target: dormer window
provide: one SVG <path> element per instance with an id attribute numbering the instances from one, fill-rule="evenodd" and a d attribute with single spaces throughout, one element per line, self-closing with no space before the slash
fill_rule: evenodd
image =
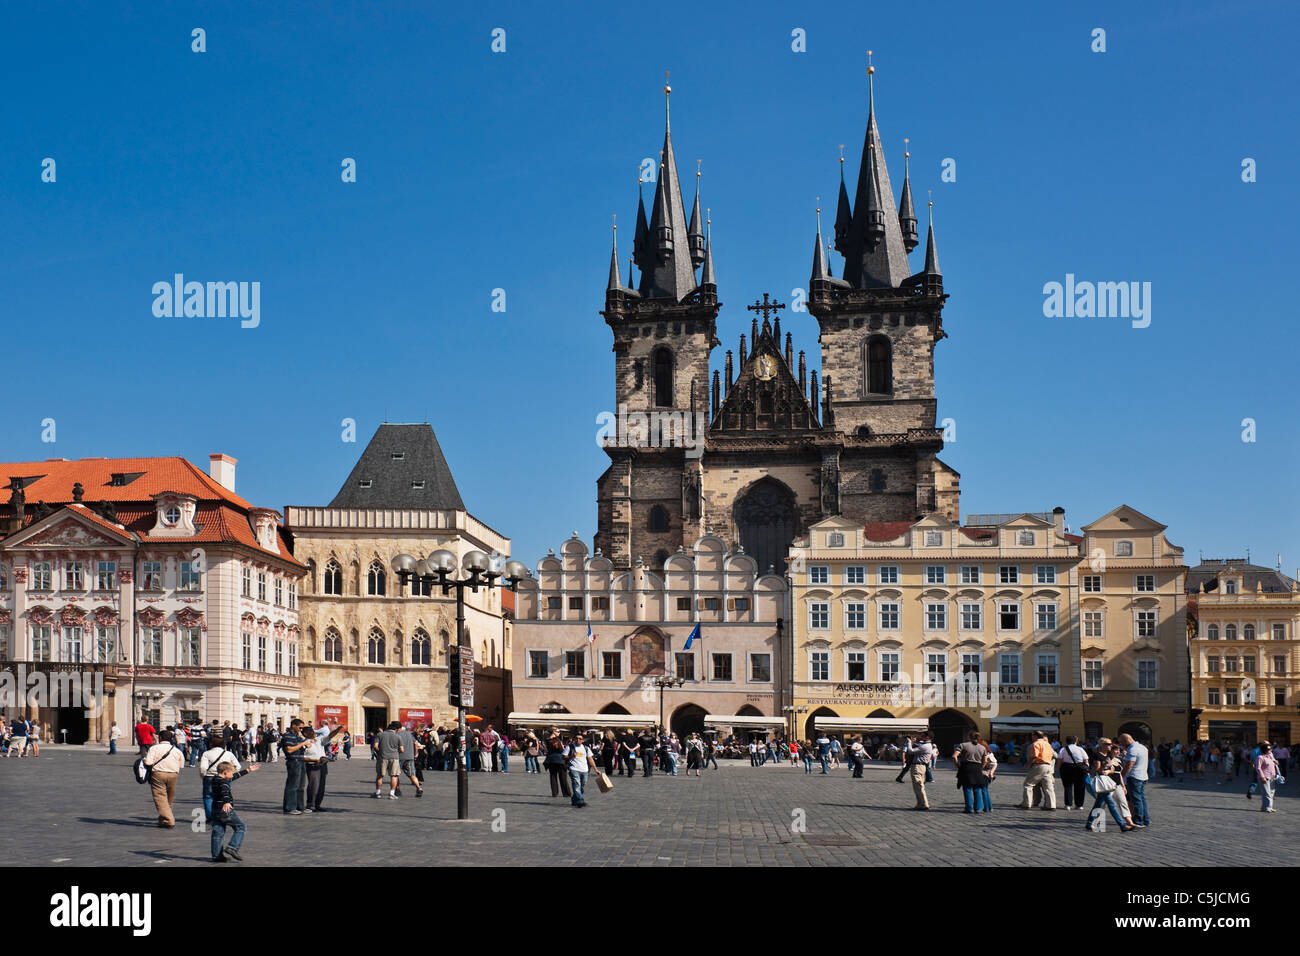
<path id="1" fill-rule="evenodd" d="M 174 506 L 164 510 L 163 515 L 164 522 L 169 525 L 176 525 L 180 519 L 180 509 Z"/>
<path id="2" fill-rule="evenodd" d="M 1034 532 L 1029 530 L 1022 530 L 1017 533 L 1017 546 L 1033 546 L 1035 542 Z"/>
<path id="3" fill-rule="evenodd" d="M 360 479 L 359 482 L 359 487 L 365 489 L 371 488 L 373 483 L 371 479 Z"/>
<path id="4" fill-rule="evenodd" d="M 1127 540 L 1115 541 L 1114 550 L 1115 557 L 1129 557 L 1133 556 L 1133 542 Z"/>
<path id="5" fill-rule="evenodd" d="M 414 480 L 411 484 L 412 490 L 422 490 L 425 486 L 425 482 L 422 480 Z"/>
<path id="6" fill-rule="evenodd" d="M 391 455 L 391 459 L 395 461 L 399 461 L 404 460 L 404 452 L 392 452 Z"/>
<path id="7" fill-rule="evenodd" d="M 841 532 L 831 532 L 828 536 L 828 547 L 835 548 L 845 547 L 845 535 Z"/>
<path id="8" fill-rule="evenodd" d="M 1225 582 L 1225 594 L 1237 594 L 1237 581 L 1230 579 Z"/>

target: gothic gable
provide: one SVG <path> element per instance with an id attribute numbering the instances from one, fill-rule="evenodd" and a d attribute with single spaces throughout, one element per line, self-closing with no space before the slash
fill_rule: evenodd
<path id="1" fill-rule="evenodd" d="M 728 390 L 710 430 L 711 434 L 753 431 L 779 432 L 786 431 L 819 431 L 821 427 L 816 412 L 779 349 L 779 344 L 766 320 L 761 333 L 755 343 L 753 353 L 745 358 L 735 381 Z"/>

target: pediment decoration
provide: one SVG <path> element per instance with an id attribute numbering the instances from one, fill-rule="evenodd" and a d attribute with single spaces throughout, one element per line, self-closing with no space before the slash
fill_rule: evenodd
<path id="1" fill-rule="evenodd" d="M 97 607 L 93 612 L 93 617 L 96 623 L 101 626 L 116 626 L 119 622 L 119 614 L 115 609 L 105 606 Z"/>
<path id="2" fill-rule="evenodd" d="M 90 529 L 80 521 L 73 518 L 68 518 L 51 526 L 20 542 L 18 546 L 54 550 L 65 550 L 72 551 L 120 547 L 121 542 L 109 538 Z"/>
<path id="3" fill-rule="evenodd" d="M 80 608 L 68 606 L 62 609 L 59 613 L 61 624 L 66 627 L 79 627 L 84 626 L 87 616 L 87 612 Z"/>
<path id="4" fill-rule="evenodd" d="M 45 625 L 51 623 L 53 619 L 53 612 L 45 606 L 37 605 L 27 610 L 26 615 L 31 622 L 37 625 Z"/>
<path id="5" fill-rule="evenodd" d="M 201 612 L 196 611 L 191 608 L 187 607 L 181 609 L 177 612 L 176 617 L 178 624 L 183 627 L 190 628 L 197 627 L 204 631 L 207 630 L 205 615 Z"/>

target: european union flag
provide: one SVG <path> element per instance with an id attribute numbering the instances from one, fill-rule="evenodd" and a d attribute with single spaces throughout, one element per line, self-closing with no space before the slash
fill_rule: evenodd
<path id="1" fill-rule="evenodd" d="M 684 649 L 689 650 L 693 641 L 700 636 L 700 625 L 697 623 L 685 642 Z"/>

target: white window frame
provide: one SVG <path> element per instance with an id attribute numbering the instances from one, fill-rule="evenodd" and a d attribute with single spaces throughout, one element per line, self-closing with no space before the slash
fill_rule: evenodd
<path id="1" fill-rule="evenodd" d="M 771 684 L 773 675 L 772 654 L 768 651 L 751 651 L 747 653 L 747 683 L 762 684 Z M 754 660 L 759 657 L 763 657 L 767 658 L 767 669 L 768 677 L 766 680 L 758 679 L 753 676 L 754 672 Z"/>
<path id="2" fill-rule="evenodd" d="M 85 590 L 85 562 L 80 560 L 64 561 L 64 586 L 63 590 L 80 592 Z"/>
<path id="3" fill-rule="evenodd" d="M 928 631 L 947 631 L 947 602 L 933 603 L 927 602 L 925 606 L 925 624 L 924 629 Z"/>
<path id="4" fill-rule="evenodd" d="M 1134 639 L 1156 639 L 1158 635 L 1159 620 L 1157 611 L 1145 609 L 1134 611 Z M 1144 634 L 1143 631 L 1149 625 L 1150 634 Z"/>
<path id="5" fill-rule="evenodd" d="M 96 565 L 96 591 L 111 591 L 117 588 L 117 570 L 115 561 L 99 561 Z"/>
<path id="6" fill-rule="evenodd" d="M 865 631 L 867 627 L 867 601 L 846 601 L 845 606 L 845 621 L 844 626 L 846 631 Z M 859 616 L 860 624 L 854 624 L 854 615 Z"/>
<path id="7" fill-rule="evenodd" d="M 896 601 L 877 602 L 877 631 L 896 631 L 901 629 L 901 603 Z M 892 616 L 892 624 L 887 623 L 887 614 Z"/>
<path id="8" fill-rule="evenodd" d="M 844 667 L 845 681 L 851 683 L 866 682 L 869 673 L 867 655 L 866 651 L 856 650 L 844 652 Z M 851 668 L 853 664 L 860 664 L 862 669 L 862 676 L 859 680 L 852 677 Z"/>
<path id="9" fill-rule="evenodd" d="M 1118 540 L 1114 542 L 1113 553 L 1115 557 L 1134 557 L 1134 548 L 1132 540 Z"/>
<path id="10" fill-rule="evenodd" d="M 983 631 L 982 602 L 960 602 L 960 620 L 959 629 L 963 631 Z"/>
<path id="11" fill-rule="evenodd" d="M 1082 613 L 1083 637 L 1093 639 L 1105 639 L 1104 611 L 1085 611 Z M 1095 627 L 1096 633 L 1089 633 Z"/>
<path id="12" fill-rule="evenodd" d="M 998 580 L 1000 585 L 1020 585 L 1019 565 L 999 565 L 998 570 Z"/>
<path id="13" fill-rule="evenodd" d="M 1035 655 L 1036 686 L 1060 686 L 1060 655 L 1054 652 L 1040 652 Z M 1046 664 L 1050 664 L 1052 671 L 1053 681 L 1042 681 L 1043 669 Z"/>
<path id="14" fill-rule="evenodd" d="M 1135 593 L 1156 593 L 1155 574 L 1134 574 L 1134 589 Z M 1143 583 L 1150 582 L 1150 587 L 1143 587 Z"/>
<path id="15" fill-rule="evenodd" d="M 926 652 L 925 657 L 925 684 L 941 684 L 946 682 L 948 675 L 947 665 L 949 656 L 944 652 Z M 939 671 L 934 670 L 937 664 Z"/>
<path id="16" fill-rule="evenodd" d="M 1098 574 L 1082 575 L 1081 588 L 1082 593 L 1101 593 L 1103 589 L 1102 575 Z"/>
<path id="17" fill-rule="evenodd" d="M 86 655 L 84 627 L 77 625 L 64 625 L 61 630 L 60 656 L 58 660 L 69 663 L 84 663 L 89 661 Z"/>
<path id="18" fill-rule="evenodd" d="M 527 668 L 526 679 L 533 680 L 546 680 L 550 678 L 550 650 L 539 648 L 525 648 L 525 659 Z M 544 672 L 540 674 L 534 672 L 534 655 L 541 655 Z"/>
<path id="19" fill-rule="evenodd" d="M 997 629 L 999 632 L 1016 633 L 1021 632 L 1023 625 L 1023 617 L 1020 602 L 998 601 L 998 608 Z M 1015 608 L 1016 627 L 1011 628 L 1003 627 L 1003 609 L 1008 607 Z"/>
<path id="20" fill-rule="evenodd" d="M 1057 602 L 1044 602 L 1035 603 L 1035 631 L 1055 631 L 1059 625 L 1059 606 Z M 1046 614 L 1050 614 L 1050 624 L 1043 623 Z"/>
<path id="21" fill-rule="evenodd" d="M 850 565 L 845 568 L 844 582 L 846 586 L 865 586 L 867 582 L 866 565 Z"/>
<path id="22" fill-rule="evenodd" d="M 144 666 L 164 666 L 164 649 L 163 632 L 161 627 L 155 627 L 141 626 L 140 663 Z M 157 653 L 150 653 L 151 648 Z"/>
<path id="23" fill-rule="evenodd" d="M 828 565 L 809 565 L 809 585 L 829 585 L 830 581 L 830 569 Z"/>
<path id="24" fill-rule="evenodd" d="M 981 584 L 981 569 L 979 565 L 964 565 L 959 567 L 959 580 L 962 585 L 975 585 L 977 586 Z"/>
<path id="25" fill-rule="evenodd" d="M 1053 564 L 1035 565 L 1035 583 L 1041 585 L 1053 585 L 1057 584 L 1057 569 Z"/>
<path id="26" fill-rule="evenodd" d="M 1100 690 L 1104 688 L 1104 661 L 1100 658 L 1084 658 L 1082 665 L 1083 690 Z"/>
<path id="27" fill-rule="evenodd" d="M 942 548 L 944 545 L 943 536 L 943 532 L 938 530 L 927 530 L 924 531 L 923 538 L 924 543 L 922 547 L 931 548 Z"/>
<path id="28" fill-rule="evenodd" d="M 819 649 L 809 649 L 808 654 L 808 673 L 810 682 L 819 683 L 829 683 L 831 678 L 831 655 L 829 650 Z M 819 671 L 825 675 L 818 677 L 819 669 L 825 667 Z"/>
<path id="29" fill-rule="evenodd" d="M 1137 690 L 1157 690 L 1159 686 L 1159 661 L 1155 658 L 1139 658 L 1136 662 Z M 1149 683 L 1144 683 L 1144 666 L 1149 674 Z"/>
<path id="30" fill-rule="evenodd" d="M 901 675 L 901 652 L 891 650 L 889 651 L 879 651 L 877 656 L 878 674 L 881 683 L 899 683 Z M 892 665 L 892 677 L 888 675 L 887 665 Z"/>
<path id="31" fill-rule="evenodd" d="M 877 570 L 877 580 L 879 585 L 896 585 L 899 583 L 900 575 L 899 565 L 880 565 Z"/>
<path id="32" fill-rule="evenodd" d="M 203 667 L 203 649 L 202 630 L 198 627 L 180 627 L 177 631 L 177 658 L 178 666 L 185 667 Z M 187 637 L 197 639 L 196 659 L 191 661 L 187 659 Z"/>
<path id="33" fill-rule="evenodd" d="M 31 577 L 32 583 L 29 590 L 36 591 L 52 591 L 52 562 L 36 562 L 31 565 Z"/>
<path id="34" fill-rule="evenodd" d="M 927 565 L 925 568 L 925 583 L 928 585 L 947 585 L 945 565 Z"/>
<path id="35" fill-rule="evenodd" d="M 998 656 L 998 675 L 1001 683 L 1011 685 L 1019 685 L 1023 683 L 1023 666 L 1022 654 L 1018 652 L 1000 652 Z M 1015 672 L 1015 680 L 1007 680 L 1004 675 L 1007 669 L 1008 664 L 1014 664 Z"/>
<path id="36" fill-rule="evenodd" d="M 825 631 L 830 629 L 830 601 L 810 601 L 808 613 L 809 631 Z"/>

